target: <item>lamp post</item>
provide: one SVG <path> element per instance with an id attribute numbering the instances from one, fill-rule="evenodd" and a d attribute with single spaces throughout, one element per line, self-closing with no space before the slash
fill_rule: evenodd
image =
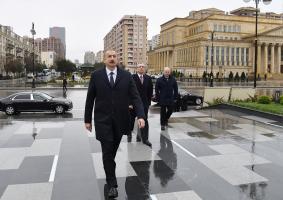
<path id="1" fill-rule="evenodd" d="M 212 31 L 211 34 L 211 40 L 212 44 L 211 53 L 211 66 L 210 81 L 210 87 L 213 87 L 213 72 L 214 58 L 214 48 L 213 44 L 214 36 L 214 31 Z"/>
<path id="2" fill-rule="evenodd" d="M 256 16 L 255 33 L 255 54 L 254 59 L 255 57 L 254 66 L 254 88 L 256 88 L 257 71 L 257 64 L 258 50 L 257 46 L 258 40 L 258 12 L 258 5 L 261 0 L 254 0 L 256 5 Z M 272 0 L 262 0 L 265 5 L 266 5 L 270 4 Z M 247 3 L 251 1 L 252 0 L 242 0 Z"/>
<path id="3" fill-rule="evenodd" d="M 36 33 L 34 27 L 34 23 L 32 23 L 32 26 L 31 33 L 33 37 L 33 77 L 32 84 L 32 88 L 35 88 L 35 55 L 34 40 L 34 36 Z"/>

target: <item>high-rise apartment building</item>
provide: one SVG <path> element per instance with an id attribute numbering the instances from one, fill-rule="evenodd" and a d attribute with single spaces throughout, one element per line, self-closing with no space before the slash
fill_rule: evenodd
<path id="1" fill-rule="evenodd" d="M 86 51 L 88 52 L 85 52 L 84 59 L 84 63 L 95 64 L 95 56 L 94 52 L 90 51 Z"/>
<path id="2" fill-rule="evenodd" d="M 144 16 L 134 15 L 125 15 L 117 24 L 113 26 L 112 30 L 104 37 L 104 50 L 112 49 L 116 51 L 118 55 L 119 63 L 124 66 L 131 71 L 135 71 L 135 66 L 140 63 L 145 63 L 146 65 L 147 59 L 146 55 L 147 49 L 147 23 L 148 19 Z"/>
<path id="3" fill-rule="evenodd" d="M 66 55 L 66 32 L 65 27 L 52 27 L 50 28 L 49 29 L 49 37 L 53 37 L 58 38 L 60 39 L 64 46 L 64 58 Z"/>
<path id="4" fill-rule="evenodd" d="M 61 39 L 53 37 L 48 37 L 50 38 L 45 38 L 43 39 L 39 38 L 35 39 L 35 45 L 36 49 L 40 52 L 47 52 L 54 51 L 56 53 L 57 59 L 65 59 L 65 50 L 64 45 L 61 41 Z"/>

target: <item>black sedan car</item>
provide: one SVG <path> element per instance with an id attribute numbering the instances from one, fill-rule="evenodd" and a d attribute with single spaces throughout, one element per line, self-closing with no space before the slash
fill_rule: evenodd
<path id="1" fill-rule="evenodd" d="M 178 111 L 181 109 L 183 111 L 187 110 L 187 106 L 190 105 L 201 105 L 203 102 L 203 97 L 198 95 L 193 95 L 195 94 L 190 93 L 183 89 L 179 89 L 179 92 L 177 101 L 175 105 L 175 110 Z M 156 98 L 154 94 L 152 100 L 152 101 L 158 103 Z"/>
<path id="2" fill-rule="evenodd" d="M 21 93 L 16 93 L 9 96 L 5 98 L 0 99 L 0 111 L 4 111 L 7 115 L 11 115 L 16 114 L 22 112 L 41 112 L 52 111 L 61 114 L 65 113 L 65 111 L 70 111 L 73 107 L 73 105 L 71 101 L 67 99 L 61 98 L 56 98 L 49 95 L 45 93 L 39 92 L 19 92 Z"/>

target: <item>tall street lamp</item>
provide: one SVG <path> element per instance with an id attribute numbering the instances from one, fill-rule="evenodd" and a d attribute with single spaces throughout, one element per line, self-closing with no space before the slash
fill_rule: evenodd
<path id="1" fill-rule="evenodd" d="M 34 36 L 36 33 L 34 27 L 34 23 L 32 23 L 32 26 L 31 33 L 33 36 L 33 77 L 32 84 L 32 88 L 35 88 L 35 50 L 34 45 L 35 47 L 34 42 Z"/>
<path id="2" fill-rule="evenodd" d="M 213 87 L 213 72 L 214 58 L 214 48 L 213 44 L 214 36 L 214 31 L 212 31 L 211 34 L 211 40 L 212 44 L 211 51 L 211 66 L 210 81 L 210 87 Z"/>
<path id="3" fill-rule="evenodd" d="M 257 39 L 258 35 L 258 5 L 261 0 L 254 0 L 256 5 L 256 16 L 255 33 L 255 54 L 254 59 L 255 57 L 254 70 L 254 88 L 256 88 L 257 71 L 257 64 L 258 50 L 257 46 L 258 38 Z M 262 0 L 265 5 L 266 5 L 270 4 L 272 0 Z M 243 0 L 245 2 L 247 2 L 245 3 L 252 1 L 250 0 Z"/>

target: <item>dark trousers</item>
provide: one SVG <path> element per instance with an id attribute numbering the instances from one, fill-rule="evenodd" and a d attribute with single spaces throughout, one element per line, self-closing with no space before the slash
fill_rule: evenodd
<path id="1" fill-rule="evenodd" d="M 175 106 L 171 105 L 161 105 L 160 112 L 160 120 L 161 126 L 165 126 L 168 122 L 168 120 L 173 112 L 173 107 Z"/>
<path id="2" fill-rule="evenodd" d="M 121 139 L 122 138 L 115 138 L 115 140 L 113 141 L 101 141 L 102 154 L 103 164 L 106 176 L 106 181 L 109 187 L 118 187 L 117 182 L 115 170 L 116 168 L 115 158 Z"/>
<path id="3" fill-rule="evenodd" d="M 147 120 L 148 116 L 148 109 L 150 108 L 144 107 L 145 119 L 144 118 L 145 122 L 145 127 L 141 129 L 138 130 L 138 132 L 140 132 L 142 141 L 147 141 L 148 139 L 149 131 L 148 118 Z M 131 131 L 133 131 L 136 115 L 135 111 L 133 110 L 130 111 L 131 117 L 131 123 L 130 128 L 131 126 Z M 129 134 L 131 134 L 130 132 Z"/>

